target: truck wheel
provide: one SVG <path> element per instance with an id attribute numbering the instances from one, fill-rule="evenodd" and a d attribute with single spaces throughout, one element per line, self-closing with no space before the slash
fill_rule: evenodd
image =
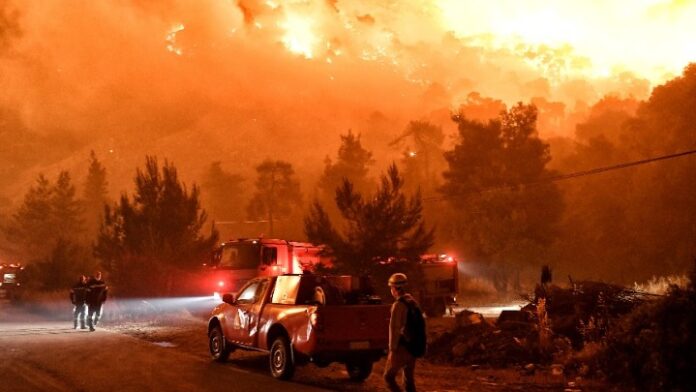
<path id="1" fill-rule="evenodd" d="M 220 326 L 216 324 L 211 330 L 209 334 L 209 349 L 212 359 L 218 362 L 225 362 L 229 357 L 233 350 L 232 345 L 226 341 L 223 334 Z"/>
<path id="2" fill-rule="evenodd" d="M 295 365 L 293 361 L 291 349 L 288 339 L 284 336 L 280 336 L 275 339 L 271 347 L 270 356 L 270 368 L 272 376 L 278 379 L 287 380 L 293 377 Z"/>
<path id="3" fill-rule="evenodd" d="M 367 379 L 371 373 L 373 366 L 373 362 L 369 361 L 357 361 L 355 362 L 350 362 L 346 363 L 347 372 L 351 381 L 361 382 Z"/>

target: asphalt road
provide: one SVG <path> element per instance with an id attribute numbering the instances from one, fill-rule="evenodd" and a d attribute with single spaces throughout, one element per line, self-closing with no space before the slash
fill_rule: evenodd
<path id="1" fill-rule="evenodd" d="M 53 321 L 23 312 L 4 303 L 0 303 L 0 391 L 7 391 L 240 391 L 320 391 L 320 389 L 294 383 L 277 381 L 268 376 L 249 372 L 235 367 L 231 364 L 220 364 L 178 351 L 114 332 L 99 330 L 92 332 L 85 330 L 73 330 L 69 321 Z"/>

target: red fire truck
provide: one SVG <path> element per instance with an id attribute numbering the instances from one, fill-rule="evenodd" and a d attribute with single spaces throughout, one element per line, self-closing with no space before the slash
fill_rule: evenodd
<path id="1" fill-rule="evenodd" d="M 207 266 L 210 272 L 208 283 L 211 291 L 217 294 L 223 292 L 236 292 L 249 280 L 258 276 L 275 276 L 285 274 L 301 274 L 304 270 L 320 264 L 330 265 L 330 260 L 321 255 L 322 247 L 308 243 L 273 239 L 258 238 L 252 239 L 240 238 L 223 243 L 214 253 L 211 262 Z"/>
<path id="2" fill-rule="evenodd" d="M 330 258 L 322 255 L 323 246 L 302 242 L 297 242 L 278 239 L 265 239 L 261 238 L 249 239 L 242 238 L 223 243 L 214 253 L 210 263 L 206 265 L 209 271 L 206 281 L 207 293 L 213 292 L 217 298 L 224 292 L 237 292 L 247 281 L 259 276 L 277 276 L 285 274 L 301 274 L 307 269 L 312 270 L 319 265 L 330 267 L 332 263 Z M 422 307 L 429 316 L 442 316 L 455 301 L 458 290 L 458 272 L 456 259 L 447 255 L 423 255 L 417 266 L 419 278 L 417 287 L 411 287 L 412 294 L 416 296 Z M 400 262 L 388 260 L 380 264 L 384 270 L 385 277 L 394 272 L 402 272 Z M 385 299 L 389 295 L 385 285 L 376 285 L 377 291 Z"/>

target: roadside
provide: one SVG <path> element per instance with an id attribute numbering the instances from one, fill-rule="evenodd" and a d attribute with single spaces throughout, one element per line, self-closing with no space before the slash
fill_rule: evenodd
<path id="1" fill-rule="evenodd" d="M 550 368 L 538 367 L 533 373 L 521 368 L 496 369 L 479 367 L 459 367 L 432 363 L 426 360 L 420 360 L 417 369 L 417 383 L 419 390 L 428 391 L 556 391 L 560 390 L 575 391 L 608 391 L 616 389 L 596 381 L 579 379 L 568 379 L 561 375 L 553 375 Z M 187 353 L 208 361 L 206 323 L 204 319 L 182 312 L 181 314 L 152 323 L 140 322 L 108 323 L 109 330 L 132 336 L 175 351 Z M 365 383 L 359 384 L 350 382 L 343 364 L 333 364 L 325 368 L 319 368 L 314 365 L 299 367 L 293 381 L 314 386 L 342 391 L 387 391 L 381 376 L 384 370 L 385 359 L 381 359 L 375 366 L 372 374 Z M 254 373 L 270 377 L 266 355 L 257 352 L 237 351 L 232 354 L 229 365 Z M 452 326 L 454 318 L 429 319 L 430 335 L 440 334 Z"/>

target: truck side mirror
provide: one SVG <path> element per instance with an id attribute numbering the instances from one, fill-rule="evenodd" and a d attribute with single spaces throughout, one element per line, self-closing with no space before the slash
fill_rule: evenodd
<path id="1" fill-rule="evenodd" d="M 235 294 L 231 293 L 225 293 L 224 295 L 223 293 L 222 301 L 229 304 L 235 304 L 236 302 L 236 298 Z"/>

